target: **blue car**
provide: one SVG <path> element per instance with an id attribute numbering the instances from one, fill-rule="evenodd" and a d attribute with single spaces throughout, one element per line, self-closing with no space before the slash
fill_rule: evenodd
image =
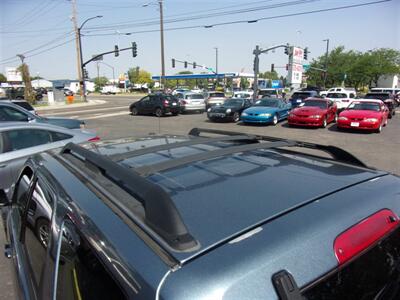
<path id="1" fill-rule="evenodd" d="M 244 123 L 260 123 L 271 124 L 276 125 L 279 121 L 287 118 L 290 111 L 292 107 L 290 103 L 286 103 L 283 99 L 269 98 L 262 98 L 256 102 L 253 106 L 243 111 L 241 115 L 241 121 Z"/>

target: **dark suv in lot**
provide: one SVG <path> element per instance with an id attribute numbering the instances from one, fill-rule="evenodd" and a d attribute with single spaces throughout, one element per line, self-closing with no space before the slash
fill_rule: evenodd
<path id="1" fill-rule="evenodd" d="M 195 128 L 186 136 L 155 136 L 132 140 L 106 141 L 93 145 L 68 144 L 64 148 L 37 155 L 28 160 L 21 172 L 18 180 L 9 193 L 0 191 L 7 238 L 5 253 L 14 263 L 19 298 L 26 299 L 285 299 L 399 299 L 400 295 L 400 179 L 393 175 L 367 167 L 355 157 L 340 148 L 270 137 Z M 327 152 L 332 158 L 317 156 L 320 151 Z M 48 226 L 37 228 L 45 221 Z"/>
<path id="2" fill-rule="evenodd" d="M 153 114 L 159 117 L 163 116 L 168 113 L 170 113 L 173 115 L 178 115 L 180 111 L 180 105 L 178 100 L 175 96 L 167 94 L 161 93 L 154 93 L 156 94 L 151 94 L 142 98 L 136 102 L 132 103 L 129 108 L 130 112 L 134 115 L 143 114 Z"/>

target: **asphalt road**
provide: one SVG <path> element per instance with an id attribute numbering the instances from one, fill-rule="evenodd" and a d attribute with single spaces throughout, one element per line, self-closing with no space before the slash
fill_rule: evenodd
<path id="1" fill-rule="evenodd" d="M 95 130 L 102 139 L 111 139 L 125 137 L 135 137 L 147 135 L 151 133 L 162 134 L 187 134 L 192 127 L 210 128 L 235 131 L 253 134 L 260 134 L 337 146 L 349 151 L 369 166 L 395 173 L 400 175 L 400 161 L 399 157 L 400 143 L 400 110 L 383 130 L 381 134 L 361 132 L 338 132 L 335 124 L 330 124 L 324 129 L 290 128 L 284 120 L 276 126 L 245 125 L 230 123 L 215 123 L 209 122 L 205 114 L 188 114 L 176 116 L 168 116 L 160 118 L 153 116 L 133 116 L 129 114 L 128 105 L 134 101 L 135 97 L 107 96 L 96 96 L 96 98 L 108 101 L 101 105 L 77 108 L 50 110 L 43 112 L 47 115 L 53 115 L 84 119 L 88 129 Z"/>
<path id="2" fill-rule="evenodd" d="M 359 132 L 338 132 L 335 124 L 331 124 L 325 129 L 289 128 L 286 121 L 281 122 L 276 126 L 252 126 L 230 123 L 212 123 L 207 120 L 206 114 L 188 114 L 176 116 L 168 116 L 160 118 L 153 116 L 133 116 L 129 114 L 128 106 L 139 97 L 120 96 L 93 96 L 88 98 L 106 100 L 104 104 L 82 107 L 66 107 L 48 110 L 39 110 L 39 114 L 45 116 L 54 116 L 84 119 L 89 130 L 94 130 L 102 140 L 129 137 L 137 137 L 152 134 L 186 134 L 194 127 L 209 128 L 234 131 L 252 134 L 259 134 L 336 146 L 343 148 L 356 156 L 369 166 L 388 171 L 400 175 L 400 109 L 380 134 Z M 10 270 L 11 263 L 0 254 L 0 300 L 13 299 L 12 282 Z M 0 223 L 0 245 L 4 245 L 3 229 Z"/>

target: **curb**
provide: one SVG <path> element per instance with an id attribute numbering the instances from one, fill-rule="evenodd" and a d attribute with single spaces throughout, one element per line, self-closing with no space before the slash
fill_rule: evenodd
<path id="1" fill-rule="evenodd" d="M 86 103 L 66 104 L 67 103 L 56 104 L 51 106 L 35 107 L 36 110 L 40 111 L 53 110 L 69 108 L 84 107 L 98 105 L 107 103 L 108 102 L 104 100 L 92 99 Z"/>

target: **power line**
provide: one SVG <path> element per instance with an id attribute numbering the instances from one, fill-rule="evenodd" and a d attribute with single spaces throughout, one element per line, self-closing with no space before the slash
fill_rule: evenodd
<path id="1" fill-rule="evenodd" d="M 313 2 L 322 1 L 320 0 L 295 0 L 295 1 L 273 4 L 255 7 L 226 11 L 214 13 L 205 14 L 201 14 L 196 16 L 186 16 L 179 18 L 172 19 L 168 19 L 164 20 L 164 24 L 172 23 L 202 19 L 208 18 L 217 17 L 228 15 L 241 14 L 250 12 L 266 10 L 302 4 L 308 4 Z M 140 23 L 136 22 L 130 23 L 121 23 L 118 25 L 106 25 L 89 27 L 87 31 L 96 31 L 118 29 L 135 26 L 136 27 L 148 26 L 153 25 L 157 25 L 160 21 L 152 21 L 148 22 L 144 22 Z"/>
<path id="2" fill-rule="evenodd" d="M 178 27 L 169 28 L 165 28 L 164 31 L 172 31 L 188 29 L 203 28 L 210 28 L 218 26 L 222 26 L 235 24 L 246 23 L 254 23 L 260 21 L 275 19 L 289 17 L 318 13 L 331 11 L 348 9 L 353 8 L 372 5 L 392 1 L 390 0 L 382 0 L 376 1 L 363 3 L 344 6 L 308 11 L 296 13 L 278 15 L 248 20 L 242 20 L 226 22 L 217 23 L 206 25 L 198 25 Z M 117 33 L 123 35 L 129 35 L 155 32 L 159 32 L 159 29 L 155 29 L 151 30 L 146 30 L 130 32 L 122 33 Z M 84 36 L 110 36 L 118 34 L 116 33 L 102 33 L 98 34 L 87 34 Z"/>
<path id="3" fill-rule="evenodd" d="M 57 42 L 64 39 L 70 34 L 73 32 L 71 31 L 69 32 L 63 34 L 63 35 L 56 37 L 56 38 L 49 41 L 41 45 L 27 51 L 20 52 L 20 53 L 25 55 L 29 53 L 33 52 L 40 49 Z M 8 60 L 14 58 L 14 56 L 9 58 L 1 60 L 1 62 L 7 61 Z"/>
<path id="4" fill-rule="evenodd" d="M 73 38 L 57 45 L 51 47 L 41 51 L 27 56 L 25 57 L 28 58 L 33 57 L 41 54 L 44 53 L 48 52 L 54 49 L 62 46 L 71 42 L 75 40 L 75 38 Z M 20 61 L 18 59 L 14 59 L 6 62 L 1 62 L 0 65 L 3 65 L 12 63 L 16 61 Z"/>

